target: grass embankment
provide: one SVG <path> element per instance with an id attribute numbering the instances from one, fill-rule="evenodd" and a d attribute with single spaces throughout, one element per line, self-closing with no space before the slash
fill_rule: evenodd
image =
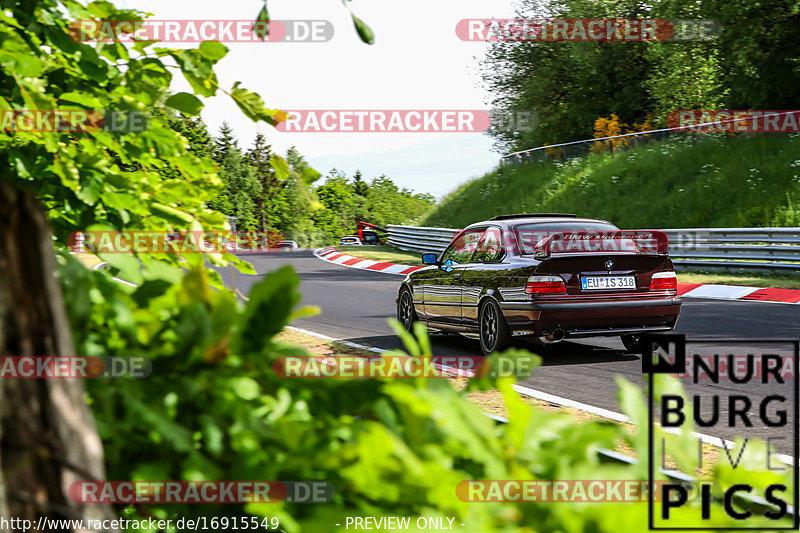
<path id="1" fill-rule="evenodd" d="M 710 137 L 693 143 L 688 137 L 662 142 L 654 142 L 615 154 L 599 153 L 566 162 L 537 162 L 500 168 L 463 185 L 449 194 L 419 225 L 459 228 L 500 214 L 534 212 L 561 212 L 608 220 L 625 229 L 654 228 L 800 226 L 800 134 L 754 134 L 748 137 Z"/>

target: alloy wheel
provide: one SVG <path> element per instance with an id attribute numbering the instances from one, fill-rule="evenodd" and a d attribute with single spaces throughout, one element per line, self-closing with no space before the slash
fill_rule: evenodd
<path id="1" fill-rule="evenodd" d="M 408 332 L 412 329 L 413 315 L 413 308 L 410 294 L 404 290 L 400 297 L 400 300 L 398 308 L 398 318 Z"/>
<path id="2" fill-rule="evenodd" d="M 497 342 L 498 332 L 498 319 L 496 311 L 493 305 L 486 305 L 483 310 L 480 327 L 480 339 L 485 352 L 492 352 L 495 348 Z"/>

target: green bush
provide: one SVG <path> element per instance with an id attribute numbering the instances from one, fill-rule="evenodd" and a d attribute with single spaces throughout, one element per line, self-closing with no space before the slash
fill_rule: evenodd
<path id="1" fill-rule="evenodd" d="M 517 396 L 510 378 L 474 378 L 464 391 L 456 391 L 446 379 L 288 379 L 277 376 L 272 366 L 279 356 L 307 354 L 300 348 L 273 339 L 292 318 L 313 310 L 292 310 L 300 299 L 298 278 L 288 266 L 269 274 L 253 288 L 246 304 L 238 303 L 230 292 L 213 290 L 207 270 L 192 267 L 177 284 L 162 293 L 145 283 L 135 290 L 109 279 L 107 274 L 85 270 L 69 255 L 60 255 L 61 273 L 80 353 L 150 357 L 154 368 L 149 378 L 90 382 L 89 396 L 105 449 L 109 479 L 166 480 L 326 480 L 334 485 L 336 493 L 333 503 L 316 505 L 265 504 L 233 505 L 150 505 L 127 509 L 129 517 L 148 513 L 160 518 L 254 514 L 277 518 L 289 533 L 338 531 L 346 516 L 410 516 L 453 517 L 470 532 L 642 530 L 646 523 L 647 503 L 467 503 L 458 498 L 455 487 L 464 480 L 646 479 L 646 462 L 630 465 L 602 463 L 595 451 L 625 442 L 641 457 L 646 457 L 646 432 L 629 435 L 620 425 L 597 421 L 576 424 L 571 416 L 530 407 Z M 466 398 L 467 392 L 492 388 L 500 390 L 509 412 L 509 422 L 499 426 Z M 619 378 L 621 408 L 642 428 L 647 423 L 640 388 Z M 685 436 L 666 435 L 670 452 L 688 472 L 696 466 L 691 441 Z M 745 475 L 757 487 L 782 476 L 750 469 L 744 474 L 719 465 L 715 472 L 724 487 Z M 397 329 L 411 355 L 431 356 L 427 333 L 418 327 L 415 338 Z M 697 516 L 699 502 L 676 513 L 677 520 Z M 733 525 L 714 504 L 715 526 Z M 742 461 L 747 466 L 755 449 L 750 442 Z M 531 358 L 527 352 L 509 351 L 507 356 Z"/>

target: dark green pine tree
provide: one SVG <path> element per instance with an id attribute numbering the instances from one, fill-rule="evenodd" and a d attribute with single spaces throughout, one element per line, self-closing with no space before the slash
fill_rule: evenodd
<path id="1" fill-rule="evenodd" d="M 207 126 L 200 117 L 189 117 L 181 114 L 167 118 L 170 128 L 184 136 L 189 141 L 189 151 L 199 157 L 211 156 L 214 149 L 214 142 L 211 136 L 208 132 Z"/>
<path id="2" fill-rule="evenodd" d="M 244 231 L 249 231 L 257 229 L 256 202 L 261 194 L 261 186 L 255 171 L 248 158 L 244 156 L 238 147 L 238 143 L 228 123 L 223 123 L 219 137 L 214 139 L 214 152 L 212 156 L 218 164 L 218 172 L 225 185 L 223 190 L 209 206 L 229 216 L 237 217 L 237 230 Z"/>
<path id="3" fill-rule="evenodd" d="M 287 162 L 293 171 L 298 175 L 302 175 L 305 169 L 309 168 L 309 164 L 296 148 L 297 147 L 293 146 L 287 150 L 286 158 Z"/>
<path id="4" fill-rule="evenodd" d="M 287 182 L 278 178 L 271 162 L 272 154 L 271 145 L 267 144 L 266 137 L 259 132 L 255 139 L 253 147 L 247 153 L 247 158 L 254 171 L 256 178 L 260 185 L 260 192 L 255 199 L 255 206 L 256 216 L 259 222 L 259 229 L 263 232 L 267 232 L 270 224 L 270 216 L 272 209 L 272 202 L 285 186 Z"/>
<path id="5" fill-rule="evenodd" d="M 212 157 L 219 164 L 221 164 L 231 150 L 236 149 L 238 150 L 238 142 L 235 137 L 232 129 L 228 123 L 225 121 L 221 124 L 219 136 L 214 139 L 214 145 Z"/>
<path id="6" fill-rule="evenodd" d="M 362 174 L 360 170 L 357 170 L 353 177 L 353 189 L 354 193 L 358 195 L 363 197 L 367 197 L 369 192 L 369 185 L 362 178 Z"/>

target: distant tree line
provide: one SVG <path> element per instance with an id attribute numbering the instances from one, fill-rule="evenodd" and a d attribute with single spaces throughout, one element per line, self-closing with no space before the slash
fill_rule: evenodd
<path id="1" fill-rule="evenodd" d="M 241 231 L 277 231 L 287 239 L 296 240 L 302 246 L 331 244 L 343 235 L 354 233 L 359 219 L 379 225 L 413 223 L 422 218 L 436 202 L 433 196 L 398 187 L 391 178 L 381 175 L 367 182 L 358 170 L 351 178 L 333 168 L 323 181 L 294 146 L 284 156 L 289 168 L 281 172 L 266 137 L 259 132 L 250 148 L 241 148 L 229 124 L 223 123 L 217 136 L 212 137 L 202 119 L 177 115 L 170 118 L 170 126 L 189 140 L 190 150 L 199 156 L 209 156 L 217 163 L 217 171 L 225 184 L 222 190 L 208 206 L 236 220 L 236 230 Z"/>
<path id="2" fill-rule="evenodd" d="M 664 127 L 666 116 L 672 111 L 680 109 L 749 109 L 770 110 L 795 109 L 800 98 L 800 64 L 796 58 L 800 44 L 800 11 L 796 0 L 774 0 L 767 3 L 744 0 L 655 0 L 646 3 L 636 0 L 517 0 L 517 17 L 524 18 L 590 19 L 595 18 L 651 19 L 712 19 L 722 31 L 717 38 L 708 40 L 633 42 L 494 42 L 482 63 L 482 74 L 494 107 L 505 111 L 522 110 L 536 112 L 536 127 L 530 131 L 497 130 L 493 132 L 498 148 L 508 151 L 591 138 L 597 118 L 616 114 L 620 123 L 641 124 L 650 119 L 655 127 Z"/>

